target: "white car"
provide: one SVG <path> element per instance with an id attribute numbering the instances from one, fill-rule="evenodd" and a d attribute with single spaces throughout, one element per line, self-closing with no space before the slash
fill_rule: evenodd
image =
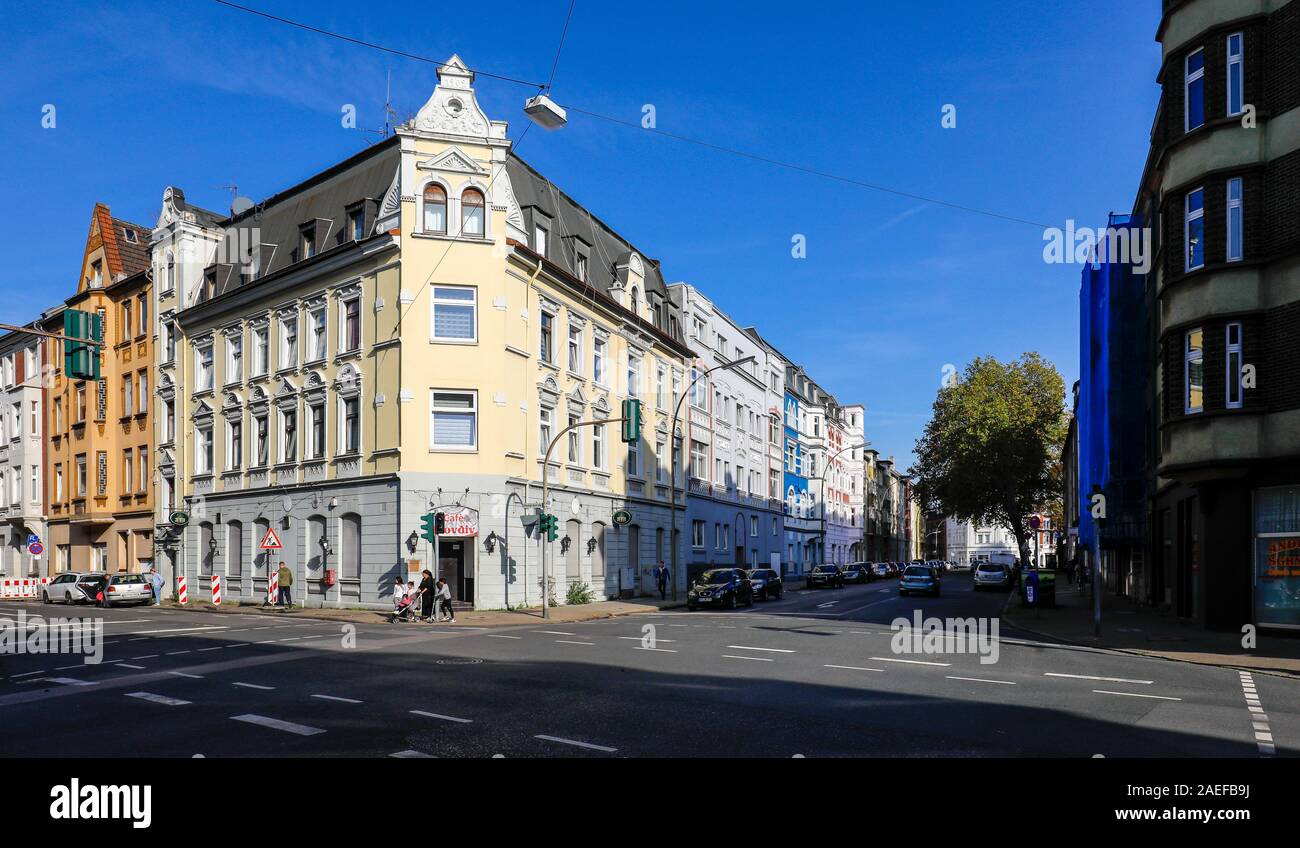
<path id="1" fill-rule="evenodd" d="M 109 584 L 107 588 L 109 605 L 129 603 L 150 604 L 153 600 L 152 589 L 146 576 L 141 574 L 115 574 L 110 577 Z"/>
<path id="2" fill-rule="evenodd" d="M 58 575 L 47 584 L 42 593 L 43 603 L 55 603 L 72 604 L 93 603 L 98 584 L 104 578 L 103 574 L 77 572 L 67 572 Z"/>

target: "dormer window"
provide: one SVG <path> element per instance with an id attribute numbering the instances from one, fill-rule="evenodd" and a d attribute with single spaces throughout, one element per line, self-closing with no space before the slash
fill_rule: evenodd
<path id="1" fill-rule="evenodd" d="M 350 230 L 352 239 L 356 241 L 362 241 L 365 237 L 365 216 L 363 210 L 356 210 L 351 213 L 349 217 Z"/>
<path id="2" fill-rule="evenodd" d="M 99 260 L 92 263 L 92 271 L 89 282 L 91 288 L 102 288 L 102 266 Z"/>
<path id="3" fill-rule="evenodd" d="M 300 255 L 300 259 L 307 259 L 316 255 L 317 247 L 314 233 L 312 229 L 304 229 L 301 234 Z"/>
<path id="4" fill-rule="evenodd" d="M 123 228 L 123 234 L 126 242 L 133 244 L 137 242 L 137 236 L 135 231 L 128 228 Z"/>
<path id="5" fill-rule="evenodd" d="M 633 286 L 630 291 L 630 308 L 633 313 L 639 314 L 639 295 L 637 287 Z"/>
<path id="6" fill-rule="evenodd" d="M 423 195 L 424 211 L 423 231 L 427 233 L 446 233 L 447 223 L 447 195 L 445 189 L 437 184 L 430 184 L 425 187 Z"/>
<path id="7" fill-rule="evenodd" d="M 575 274 L 580 281 L 588 282 L 588 258 L 585 254 L 577 253 L 575 260 Z"/>
<path id="8" fill-rule="evenodd" d="M 544 257 L 547 256 L 547 251 L 549 236 L 548 230 L 543 225 L 535 225 L 534 232 L 534 248 L 536 252 Z"/>
<path id="9" fill-rule="evenodd" d="M 476 189 L 466 189 L 461 197 L 462 235 L 476 236 L 480 237 L 485 235 L 485 207 L 483 194 Z"/>

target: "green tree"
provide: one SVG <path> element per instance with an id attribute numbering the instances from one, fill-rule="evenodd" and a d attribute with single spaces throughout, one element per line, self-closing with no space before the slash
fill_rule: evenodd
<path id="1" fill-rule="evenodd" d="M 961 379 L 940 389 L 933 405 L 932 417 L 916 447 L 916 463 L 910 468 L 923 508 L 962 520 L 1004 526 L 1014 535 L 1023 562 L 1028 556 L 1028 516 L 1036 511 L 1057 514 L 1061 496 L 1060 453 L 1068 423 L 1064 406 L 1065 384 L 1055 366 L 1036 353 L 1025 353 L 1019 360 L 1004 364 L 991 357 L 979 357 L 968 365 Z"/>

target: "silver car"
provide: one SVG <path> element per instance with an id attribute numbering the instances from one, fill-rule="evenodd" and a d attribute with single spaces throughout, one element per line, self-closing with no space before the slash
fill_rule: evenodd
<path id="1" fill-rule="evenodd" d="M 152 589 L 146 576 L 139 574 L 114 574 L 109 579 L 109 584 L 107 588 L 109 605 L 132 603 L 147 604 L 153 601 Z"/>
<path id="2" fill-rule="evenodd" d="M 984 588 L 1006 589 L 1012 585 L 1012 579 L 1010 569 L 1002 563 L 978 562 L 975 568 L 973 579 L 973 589 L 977 591 Z"/>

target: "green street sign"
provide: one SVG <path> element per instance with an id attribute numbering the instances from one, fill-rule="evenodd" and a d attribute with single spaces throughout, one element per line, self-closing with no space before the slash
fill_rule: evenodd
<path id="1" fill-rule="evenodd" d="M 613 524 L 620 526 L 624 526 L 628 524 L 632 521 L 632 516 L 631 512 L 625 509 L 616 510 L 612 515 Z"/>
<path id="2" fill-rule="evenodd" d="M 184 527 L 190 523 L 190 515 L 184 511 L 174 511 L 169 516 L 169 521 L 173 526 Z"/>

